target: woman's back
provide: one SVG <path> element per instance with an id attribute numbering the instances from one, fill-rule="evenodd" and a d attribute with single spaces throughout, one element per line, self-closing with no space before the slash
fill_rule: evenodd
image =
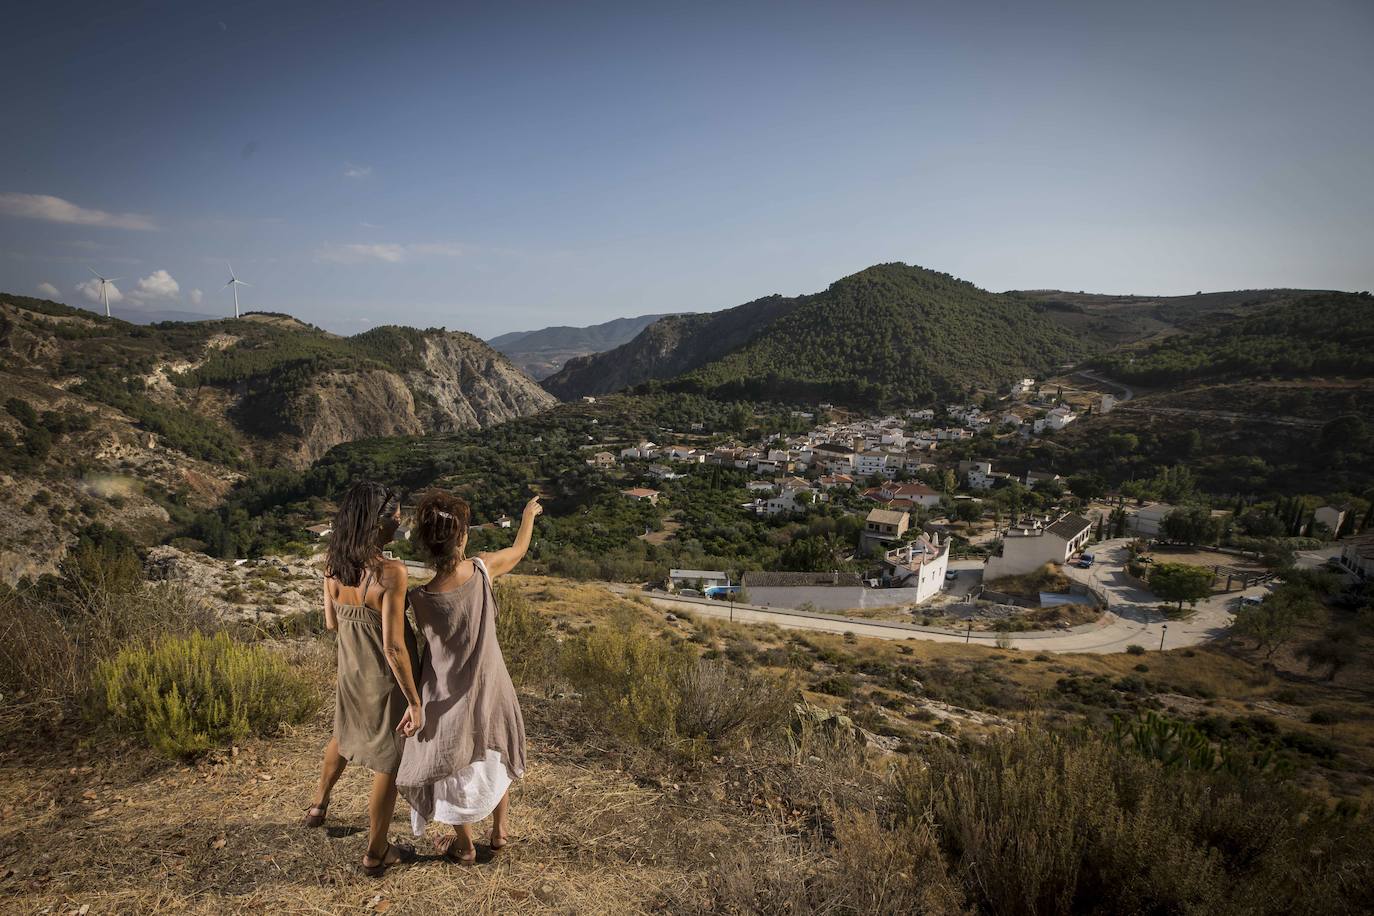
<path id="1" fill-rule="evenodd" d="M 439 592 L 420 587 L 410 591 L 410 601 L 420 633 L 429 649 L 420 685 L 425 711 L 425 727 L 408 742 L 397 781 L 413 805 L 424 807 L 423 791 L 416 798 L 406 787 L 424 787 L 453 775 L 475 761 L 483 759 L 488 750 L 498 751 L 512 779 L 520 776 L 526 767 L 524 726 L 514 688 L 502 658 L 496 635 L 496 607 L 487 572 L 480 559 L 473 559 L 471 577 Z"/>
<path id="2" fill-rule="evenodd" d="M 357 586 L 346 586 L 334 579 L 329 580 L 332 611 L 337 621 L 338 670 L 335 718 L 335 733 L 340 753 L 344 758 L 381 773 L 394 773 L 400 764 L 401 742 L 394 730 L 406 708 L 405 697 L 393 675 L 385 653 L 380 606 L 385 590 L 378 570 L 366 569 Z"/>

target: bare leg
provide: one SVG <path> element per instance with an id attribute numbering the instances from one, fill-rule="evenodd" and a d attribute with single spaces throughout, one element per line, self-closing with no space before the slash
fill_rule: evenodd
<path id="1" fill-rule="evenodd" d="M 363 864 L 370 864 L 367 860 L 378 861 L 387 853 L 389 845 L 388 832 L 394 811 L 397 794 L 395 776 L 374 772 L 371 792 L 369 799 L 369 827 L 367 855 Z"/>
<path id="2" fill-rule="evenodd" d="M 509 787 L 492 813 L 493 822 L 489 840 L 489 847 L 494 850 L 504 847 L 508 841 L 507 818 L 509 806 Z"/>
<path id="3" fill-rule="evenodd" d="M 333 736 L 324 748 L 320 777 L 311 810 L 320 809 L 321 815 L 323 808 L 327 807 L 334 786 L 342 775 L 347 765 L 347 760 L 339 753 L 337 740 Z"/>

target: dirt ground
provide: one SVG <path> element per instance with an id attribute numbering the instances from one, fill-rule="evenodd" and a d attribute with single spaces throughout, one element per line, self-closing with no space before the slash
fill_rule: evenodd
<path id="1" fill-rule="evenodd" d="M 690 815 L 695 802 L 676 785 L 649 784 L 616 767 L 615 756 L 594 745 L 556 739 L 547 721 L 555 706 L 524 696 L 532 766 L 512 792 L 512 846 L 496 862 L 462 868 L 436 856 L 428 843 L 411 838 L 403 801 L 393 822 L 392 839 L 416 843 L 422 858 L 373 881 L 354 867 L 364 853 L 368 772 L 350 766 L 336 789 L 326 829 L 307 830 L 296 825 L 310 798 L 329 724 L 326 717 L 281 739 L 253 743 L 192 765 L 169 763 L 132 748 L 110 757 L 108 747 L 74 745 L 55 755 L 50 747 L 9 750 L 0 759 L 0 909 L 7 912 L 90 913 L 403 913 L 463 911 L 474 913 L 638 913 L 695 907 L 712 867 L 740 844 L 765 841 L 766 824 L 723 806 L 708 821 Z"/>
<path id="2" fill-rule="evenodd" d="M 1203 548 L 1174 548 L 1163 547 L 1152 550 L 1148 555 L 1157 563 L 1177 563 L 1212 568 L 1219 566 L 1239 571 L 1249 575 L 1260 575 L 1267 572 L 1267 568 L 1253 559 Z M 1223 570 L 1212 587 L 1214 593 L 1224 593 L 1226 589 L 1226 574 Z M 1240 582 L 1237 580 L 1232 583 L 1232 592 L 1240 587 Z"/>

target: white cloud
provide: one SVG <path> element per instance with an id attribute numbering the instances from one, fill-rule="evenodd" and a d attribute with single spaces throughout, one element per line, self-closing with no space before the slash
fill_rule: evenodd
<path id="1" fill-rule="evenodd" d="M 75 289 L 88 300 L 94 303 L 102 303 L 102 298 L 99 279 L 91 278 L 76 285 Z M 124 296 L 114 283 L 107 283 L 108 301 L 115 304 L 123 300 Z"/>
<path id="2" fill-rule="evenodd" d="M 153 230 L 158 228 L 149 217 L 133 213 L 111 213 L 99 210 L 85 208 L 56 196 L 6 192 L 0 194 L 0 214 L 52 222 L 137 230 Z"/>
<path id="3" fill-rule="evenodd" d="M 146 298 L 173 298 L 179 295 L 180 291 L 179 283 L 164 269 L 158 269 L 148 276 L 140 279 L 138 283 L 135 295 Z"/>
<path id="4" fill-rule="evenodd" d="M 46 282 L 40 282 L 36 289 L 39 294 L 50 299 L 57 299 L 60 295 L 60 291 L 53 284 Z"/>
<path id="5" fill-rule="evenodd" d="M 376 243 L 372 244 L 326 244 L 316 251 L 316 260 L 337 263 L 362 263 L 372 261 L 395 263 L 425 257 L 457 257 L 463 253 L 461 246 L 451 243 L 427 243 L 409 244 Z"/>
<path id="6" fill-rule="evenodd" d="M 203 297 L 203 293 L 200 289 L 196 288 L 190 291 L 189 296 L 189 300 L 192 305 L 199 305 L 202 301 Z"/>
<path id="7" fill-rule="evenodd" d="M 357 179 L 365 178 L 370 176 L 373 170 L 371 166 L 356 165 L 348 164 L 345 168 L 343 173 L 345 177 Z"/>

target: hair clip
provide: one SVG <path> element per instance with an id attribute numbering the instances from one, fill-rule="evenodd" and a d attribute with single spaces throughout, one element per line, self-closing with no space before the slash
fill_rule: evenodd
<path id="1" fill-rule="evenodd" d="M 443 510 L 436 509 L 435 511 L 437 515 L 441 517 L 449 520 L 454 522 L 455 519 L 453 515 Z"/>

